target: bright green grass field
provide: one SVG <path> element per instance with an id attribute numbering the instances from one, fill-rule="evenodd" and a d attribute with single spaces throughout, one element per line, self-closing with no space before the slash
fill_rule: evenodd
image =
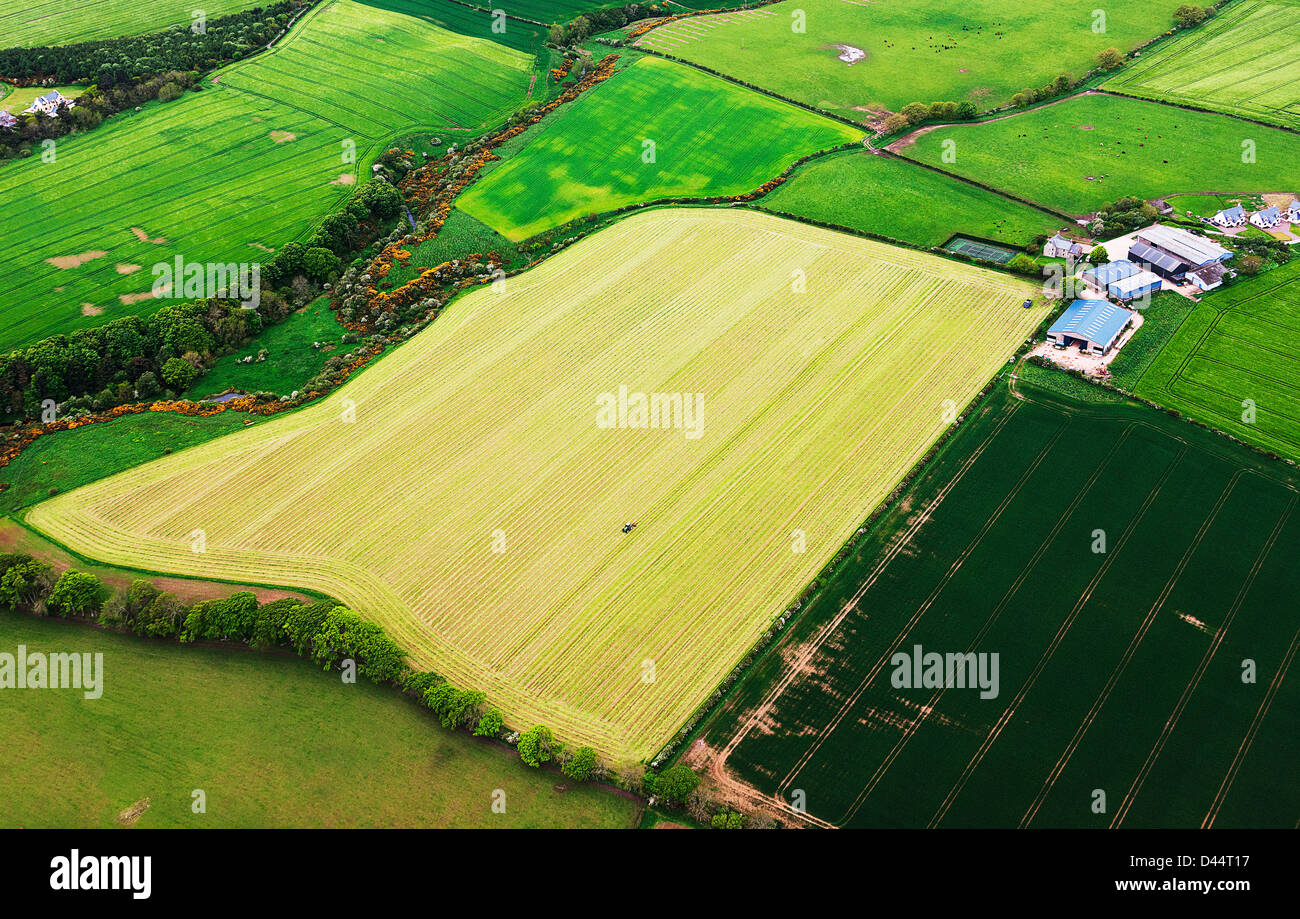
<path id="1" fill-rule="evenodd" d="M 872 110 L 897 111 L 910 102 L 971 101 L 981 109 L 995 108 L 1020 90 L 1046 85 L 1063 72 L 1078 76 L 1090 69 L 1099 50 L 1114 46 L 1127 51 L 1170 27 L 1172 8 L 1153 7 L 1147 0 L 1119 0 L 1105 5 L 1106 33 L 1094 33 L 1094 0 L 1058 0 L 1052 3 L 1026 3 L 1015 0 L 891 0 L 871 3 L 840 0 L 793 0 L 755 10 L 673 22 L 640 38 L 637 45 L 701 64 L 783 95 L 856 119 L 866 119 Z M 841 60 L 839 44 L 867 52 L 867 57 L 850 64 Z M 799 12 L 806 15 L 806 31 L 795 32 Z"/>
<path id="2" fill-rule="evenodd" d="M 110 827 L 118 825 L 118 813 L 147 798 L 150 802 L 137 827 L 631 827 L 638 814 L 639 803 L 594 786 L 574 786 L 555 773 L 526 768 L 512 752 L 443 730 L 429 713 L 389 688 L 362 682 L 351 686 L 299 659 L 234 650 L 190 647 L 91 630 L 78 625 L 0 613 L 0 648 L 12 654 L 21 643 L 31 651 L 103 653 L 103 697 L 88 701 L 76 690 L 7 691 L 0 719 L 7 740 L 0 751 L 0 773 L 25 779 L 0 783 L 0 825 L 11 827 Z M 194 789 L 206 793 L 206 814 L 191 812 Z M 505 791 L 505 813 L 492 813 L 492 794 Z"/>
<path id="3" fill-rule="evenodd" d="M 709 196 L 745 193 L 780 174 L 801 156 L 858 139 L 859 131 L 678 64 L 644 56 L 533 129 L 522 151 L 489 173 L 458 201 L 460 209 L 517 242 L 582 216 L 670 196 Z"/>
<path id="4" fill-rule="evenodd" d="M 1000 120 L 981 124 L 945 127 L 919 136 L 914 146 L 901 150 L 904 155 L 1069 213 L 1085 214 L 1127 194 L 1147 198 L 1182 192 L 1244 190 L 1282 193 L 1300 184 L 1300 135 L 1216 114 L 1193 112 L 1150 102 L 1100 94 L 1080 96 Z M 943 163 L 944 142 L 955 141 L 955 163 Z M 1253 150 L 1255 162 L 1243 162 L 1243 155 Z"/>
<path id="5" fill-rule="evenodd" d="M 46 499 L 51 488 L 63 492 L 160 457 L 169 449 L 173 452 L 246 427 L 245 421 L 260 422 L 266 419 L 237 412 L 226 412 L 206 417 L 187 417 L 175 413 L 147 412 L 47 435 L 38 439 L 7 466 L 0 468 L 0 484 L 10 485 L 0 495 L 0 513 L 8 513 Z"/>
<path id="6" fill-rule="evenodd" d="M 941 245 L 956 233 L 1022 245 L 1040 234 L 1061 230 L 1062 219 L 953 178 L 895 159 L 862 151 L 829 156 L 802 166 L 792 178 L 759 203 L 765 209 L 877 234 L 916 245 L 932 247 Z"/>
<path id="7" fill-rule="evenodd" d="M 177 3 L 172 0 L 52 0 L 38 4 L 27 0 L 0 0 L 0 45 L 7 47 L 31 47 L 66 44 L 162 31 L 174 26 L 191 27 L 193 10 L 202 8 L 209 20 L 267 4 L 266 0 L 205 0 L 202 5 Z"/>
<path id="8" fill-rule="evenodd" d="M 328 357 L 345 353 L 349 349 L 340 342 L 346 331 L 329 308 L 329 298 L 321 298 L 277 324 L 268 327 L 250 343 L 236 352 L 224 356 L 181 397 L 196 400 L 231 390 L 249 393 L 263 391 L 287 396 L 322 369 Z M 245 364 L 238 362 L 245 357 L 257 355 L 262 349 L 267 351 L 266 360 Z M 321 342 L 321 350 L 312 346 Z"/>
<path id="9" fill-rule="evenodd" d="M 1227 6 L 1215 18 L 1124 68 L 1104 85 L 1108 89 L 1152 99 L 1162 99 L 1300 128 L 1300 40 L 1300 0 L 1248 0 Z"/>
<path id="10" fill-rule="evenodd" d="M 1289 458 L 1300 460 L 1300 307 L 1300 258 L 1259 276 L 1206 295 L 1137 382 L 1138 394 Z M 1245 399 L 1255 402 L 1256 419 L 1252 423 L 1245 422 Z"/>
<path id="11" fill-rule="evenodd" d="M 451 33 L 399 12 L 345 0 L 328 0 L 307 14 L 275 50 L 220 70 L 199 93 L 58 142 L 54 163 L 37 156 L 0 168 L 0 232 L 7 254 L 0 262 L 0 350 L 162 304 L 147 299 L 153 284 L 152 266 L 181 256 L 188 262 L 260 262 L 289 240 L 306 236 L 317 221 L 343 204 L 357 182 L 369 177 L 368 162 L 391 137 L 421 128 L 467 137 L 502 119 L 526 97 L 532 58 L 498 44 Z"/>

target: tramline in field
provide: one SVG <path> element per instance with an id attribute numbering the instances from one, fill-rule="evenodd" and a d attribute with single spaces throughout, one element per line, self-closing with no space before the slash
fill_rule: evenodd
<path id="1" fill-rule="evenodd" d="M 591 745 L 617 762 L 649 758 L 679 727 L 1046 313 L 1020 307 L 1035 291 L 1027 281 L 742 210 L 658 210 L 632 216 L 496 289 L 477 290 L 452 306 L 435 324 L 332 396 L 299 411 L 54 498 L 29 512 L 28 522 L 85 556 L 163 571 L 309 587 L 334 597 L 381 623 L 421 666 L 437 670 L 457 685 L 483 690 L 517 728 L 545 723 L 568 743 Z M 638 395 L 659 409 L 660 424 L 636 410 Z"/>
<path id="2" fill-rule="evenodd" d="M 0 264 L 0 350 L 62 332 L 166 304 L 152 298 L 152 266 L 181 257 L 188 262 L 258 263 L 288 241 L 304 236 L 369 177 L 369 163 L 389 139 L 421 127 L 467 137 L 504 118 L 526 97 L 533 61 L 529 56 L 492 42 L 449 32 L 409 15 L 349 0 L 328 0 L 307 13 L 275 49 L 216 72 L 199 92 L 137 114 L 119 116 L 92 132 L 58 140 L 54 162 L 35 156 L 0 168 L 0 209 L 26 217 L 6 234 L 7 256 Z"/>
<path id="3" fill-rule="evenodd" d="M 1248 0 L 1225 7 L 1209 22 L 1131 63 L 1105 84 L 1107 88 L 1128 94 L 1216 110 L 1300 129 L 1300 25 L 1300 0 Z"/>
<path id="4" fill-rule="evenodd" d="M 1238 446 L 1138 404 L 1080 405 L 1022 383 L 1001 385 L 810 601 L 801 619 L 750 671 L 691 746 L 687 761 L 708 767 L 715 782 L 739 807 L 780 810 L 795 822 L 852 827 L 1291 827 L 1300 807 L 1300 789 L 1289 779 L 1300 693 L 1293 666 L 1300 639 L 1293 599 L 1300 586 L 1300 497 L 1294 475 Z M 960 682 L 922 685 L 910 679 L 918 645 L 923 652 L 997 659 L 995 692 Z M 1244 660 L 1259 668 L 1257 680 L 1242 679 Z"/>

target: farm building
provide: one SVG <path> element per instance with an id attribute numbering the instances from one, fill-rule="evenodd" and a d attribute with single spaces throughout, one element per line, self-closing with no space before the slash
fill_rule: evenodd
<path id="1" fill-rule="evenodd" d="M 1159 291 L 1163 284 L 1163 279 L 1154 273 L 1141 269 L 1139 272 L 1111 283 L 1106 289 L 1110 296 L 1121 302 L 1127 302 Z"/>
<path id="2" fill-rule="evenodd" d="M 1137 233 L 1137 240 L 1167 252 L 1195 267 L 1199 267 L 1216 261 L 1221 262 L 1232 256 L 1231 251 L 1204 237 L 1198 236 L 1185 230 L 1155 224 L 1150 227 Z"/>
<path id="3" fill-rule="evenodd" d="M 1281 211 L 1278 207 L 1274 206 L 1254 213 L 1250 218 L 1250 222 L 1257 227 L 1264 229 L 1272 229 L 1281 221 L 1282 217 Z"/>
<path id="4" fill-rule="evenodd" d="M 1128 250 L 1129 259 L 1165 279 L 1181 283 L 1188 272 L 1207 265 L 1221 262 L 1231 257 L 1232 252 L 1212 241 L 1183 230 L 1156 224 L 1137 233 Z"/>
<path id="5" fill-rule="evenodd" d="M 1225 266 L 1220 263 L 1214 263 L 1195 270 L 1188 275 L 1199 288 L 1203 291 L 1213 290 L 1221 285 L 1226 272 Z"/>
<path id="6" fill-rule="evenodd" d="M 1105 291 L 1110 297 L 1120 301 L 1127 301 L 1159 290 L 1164 282 L 1161 277 L 1140 267 L 1129 260 L 1117 260 L 1083 272 L 1083 278 L 1099 290 Z"/>
<path id="7" fill-rule="evenodd" d="M 71 108 L 75 103 L 65 97 L 57 90 L 52 91 L 35 99 L 25 111 L 26 114 L 41 114 L 53 116 L 60 105 L 64 104 Z"/>
<path id="8" fill-rule="evenodd" d="M 1108 353 L 1132 320 L 1133 313 L 1129 310 L 1105 300 L 1080 300 L 1073 302 L 1048 330 L 1047 338 L 1059 348 L 1065 348 L 1073 344 L 1092 354 L 1101 355 Z"/>
<path id="9" fill-rule="evenodd" d="M 1045 257 L 1080 258 L 1085 254 L 1086 250 L 1082 244 L 1072 241 L 1058 233 L 1050 238 L 1045 244 L 1043 253 Z"/>
<path id="10" fill-rule="evenodd" d="M 1195 267 L 1179 257 L 1141 241 L 1134 241 L 1129 247 L 1128 258 L 1161 278 L 1180 283 L 1185 276 L 1187 271 Z"/>
<path id="11" fill-rule="evenodd" d="M 0 111 L 0 127 L 13 129 L 17 124 L 17 120 L 12 114 L 7 111 Z"/>
<path id="12" fill-rule="evenodd" d="M 1109 284 L 1137 274 L 1143 270 L 1129 260 L 1117 260 L 1083 271 L 1082 278 L 1100 290 L 1105 290 Z"/>
<path id="13" fill-rule="evenodd" d="M 1226 228 L 1243 226 L 1247 219 L 1246 210 L 1239 205 L 1232 208 L 1221 210 L 1210 218 L 1210 222 L 1220 227 Z"/>

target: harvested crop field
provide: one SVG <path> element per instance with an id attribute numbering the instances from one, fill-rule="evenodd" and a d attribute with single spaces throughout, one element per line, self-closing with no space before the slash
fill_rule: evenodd
<path id="1" fill-rule="evenodd" d="M 1294 598 L 1300 587 L 1300 522 L 1295 475 L 1217 436 L 1138 405 L 1077 404 L 1020 383 L 1020 401 L 1002 383 L 813 599 L 801 618 L 756 666 L 704 729 L 699 757 L 711 761 L 714 778 L 751 803 L 784 810 L 794 821 L 854 827 L 1292 827 L 1300 813 L 1300 787 L 1290 778 L 1300 709 L 1300 680 L 1290 673 L 1300 642 Z M 992 697 L 961 676 L 951 685 L 913 681 L 917 645 L 925 655 L 999 655 Z M 801 795 L 809 816 L 792 813 Z"/>
<path id="2" fill-rule="evenodd" d="M 484 690 L 515 728 L 545 723 L 567 744 L 590 744 L 617 762 L 649 757 L 672 735 L 867 515 L 1046 313 L 1020 307 L 1033 285 L 995 273 L 750 212 L 727 210 L 656 210 L 621 221 L 496 290 L 485 287 L 456 302 L 437 322 L 322 402 L 49 500 L 29 511 L 28 522 L 86 557 L 167 572 L 270 583 L 325 592 L 384 625 L 418 665 L 435 669 L 462 687 Z M 656 396 L 654 416 L 638 411 L 638 393 Z M 205 534 L 206 553 L 191 551 L 194 531 Z"/>

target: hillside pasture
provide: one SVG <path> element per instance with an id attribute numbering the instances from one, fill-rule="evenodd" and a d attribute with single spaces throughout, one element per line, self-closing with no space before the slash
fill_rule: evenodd
<path id="1" fill-rule="evenodd" d="M 648 759 L 672 735 L 946 427 L 950 413 L 970 399 L 1047 312 L 1021 305 L 1035 290 L 1028 282 L 919 253 L 742 210 L 660 209 L 629 217 L 497 288 L 482 288 L 453 303 L 435 323 L 325 400 L 41 503 L 27 513 L 31 525 L 89 558 L 178 574 L 258 581 L 326 593 L 382 624 L 419 667 L 433 668 L 459 686 L 483 690 L 517 728 L 546 723 L 568 744 L 589 744 L 615 761 Z M 636 414 L 637 394 L 662 394 L 653 418 Z M 190 550 L 194 530 L 205 533 L 206 553 Z"/>
<path id="2" fill-rule="evenodd" d="M 54 0 L 38 4 L 25 0 L 0 0 L 0 43 L 5 47 L 35 47 L 66 44 L 157 32 L 178 26 L 189 29 L 192 24 L 193 5 L 178 4 L 169 0 Z M 202 7 L 208 20 L 266 5 L 265 0 L 206 0 Z"/>
<path id="3" fill-rule="evenodd" d="M 1175 334 L 1137 382 L 1136 393 L 1294 460 L 1300 460 L 1300 285 L 1300 259 L 1295 259 L 1260 276 L 1205 295 L 1200 304 L 1185 318 Z M 1255 406 L 1255 420 L 1247 420 L 1248 400 Z"/>
<path id="4" fill-rule="evenodd" d="M 9 253 L 0 265 L 0 348 L 12 348 L 56 333 L 155 308 L 166 301 L 152 299 L 153 266 L 181 257 L 187 262 L 261 263 L 289 240 L 305 238 L 320 219 L 343 204 L 356 185 L 369 177 L 369 163 L 390 138 L 421 127 L 470 136 L 523 101 L 530 80 L 531 58 L 500 45 L 451 33 L 402 14 L 345 0 L 331 0 L 310 11 L 274 51 L 240 62 L 206 79 L 202 91 L 58 142 L 53 163 L 37 155 L 0 169 L 0 203 Z"/>
<path id="5" fill-rule="evenodd" d="M 1300 22 L 1300 0 L 1247 0 L 1227 6 L 1208 22 L 1129 64 L 1104 85 L 1108 89 L 1141 97 L 1205 108 L 1300 129 Z"/>
<path id="6" fill-rule="evenodd" d="M 1082 95 L 986 123 L 940 127 L 894 145 L 900 154 L 1070 214 L 1085 214 L 1126 195 L 1148 198 L 1199 191 L 1240 192 L 1284 192 L 1300 183 L 1295 164 L 1300 161 L 1300 135 L 1218 114 L 1190 111 L 1146 101 L 1096 93 Z M 944 150 L 953 150 L 953 162 L 944 162 Z"/>
<path id="7" fill-rule="evenodd" d="M 885 111 L 899 111 L 910 102 L 970 101 L 983 111 L 1006 103 L 1018 91 L 1050 84 L 1062 72 L 1078 77 L 1091 68 L 1099 51 L 1112 46 L 1128 51 L 1169 28 L 1172 10 L 1154 9 L 1146 0 L 1119 0 L 1106 6 L 1105 32 L 1094 32 L 1096 3 L 1091 0 L 1062 0 L 1049 4 L 1027 4 L 1010 0 L 893 0 L 873 3 L 842 0 L 791 0 L 776 5 L 678 20 L 643 35 L 635 45 L 697 63 L 773 92 L 857 120 L 868 121 Z"/>
<path id="8" fill-rule="evenodd" d="M 942 174 L 896 159 L 863 151 L 826 156 L 804 166 L 759 204 L 761 208 L 876 234 L 923 247 L 939 247 L 956 233 L 1023 246 L 1040 234 L 1057 232 L 1064 222 L 1061 218 Z"/>
<path id="9" fill-rule="evenodd" d="M 1078 404 L 1020 383 L 1018 400 L 1002 383 L 809 602 L 801 618 L 759 662 L 705 728 L 689 756 L 749 806 L 780 809 L 794 822 L 862 828 L 1050 828 L 1293 827 L 1300 810 L 1300 787 L 1289 778 L 1300 706 L 1300 678 L 1290 671 L 1300 644 L 1300 621 L 1293 598 L 1300 587 L 1300 523 L 1295 476 L 1222 438 L 1138 405 Z M 952 686 L 911 681 L 916 646 L 924 653 L 998 655 L 995 691 L 986 696 L 964 670 Z M 1257 663 L 1256 680 L 1242 679 L 1244 659 Z M 809 816 L 793 812 L 800 796 Z"/>
<path id="10" fill-rule="evenodd" d="M 686 67 L 651 57 L 642 57 L 576 101 L 558 111 L 530 131 L 521 150 L 488 173 L 457 202 L 460 209 L 516 242 L 589 214 L 608 211 L 624 205 L 674 196 L 734 195 L 751 191 L 781 173 L 803 155 L 856 140 L 862 132 Z"/>
<path id="11" fill-rule="evenodd" d="M 510 750 L 442 729 L 428 711 L 389 688 L 362 681 L 352 686 L 295 657 L 155 641 L 0 612 L 0 646 L 49 653 L 102 653 L 105 691 L 100 699 L 88 700 L 78 691 L 9 692 L 5 698 L 4 725 L 10 740 L 0 751 L 0 770 L 30 780 L 0 784 L 0 826 L 37 828 L 213 828 L 260 827 L 631 828 L 640 813 L 640 802 L 602 787 L 577 785 L 550 771 L 529 769 Z M 198 787 L 206 792 L 206 813 L 193 814 L 191 791 Z M 493 793 L 505 792 L 505 812 L 493 813 Z"/>

